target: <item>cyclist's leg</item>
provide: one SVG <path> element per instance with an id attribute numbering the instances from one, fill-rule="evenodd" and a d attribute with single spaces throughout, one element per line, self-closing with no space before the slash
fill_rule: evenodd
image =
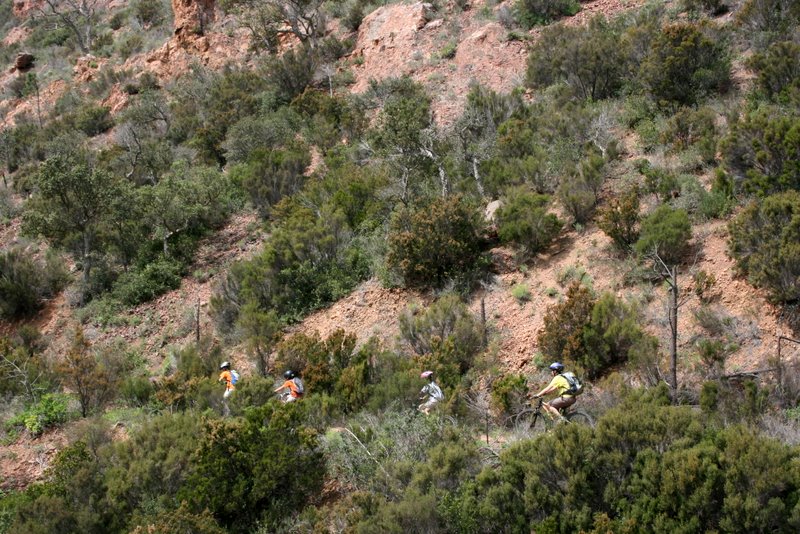
<path id="1" fill-rule="evenodd" d="M 544 405 L 548 407 L 548 411 L 553 415 L 554 420 L 560 421 L 564 420 L 563 411 L 567 408 L 573 405 L 576 401 L 576 397 L 562 397 L 564 396 L 554 399 Z"/>

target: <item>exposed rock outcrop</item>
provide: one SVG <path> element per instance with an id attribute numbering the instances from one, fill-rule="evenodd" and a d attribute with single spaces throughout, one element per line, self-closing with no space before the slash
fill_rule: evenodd
<path id="1" fill-rule="evenodd" d="M 193 41 L 202 36 L 206 33 L 207 26 L 215 20 L 215 0 L 172 0 L 172 7 L 174 15 L 174 34 L 177 40 L 180 45 L 185 45 Z"/>

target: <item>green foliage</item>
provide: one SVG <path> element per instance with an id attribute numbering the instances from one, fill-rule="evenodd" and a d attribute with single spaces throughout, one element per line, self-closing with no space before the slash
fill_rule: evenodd
<path id="1" fill-rule="evenodd" d="M 311 85 L 319 60 L 313 49 L 307 46 L 288 49 L 279 56 L 275 56 L 268 59 L 265 68 L 265 76 L 275 91 L 278 102 L 288 104 L 294 98 L 301 94 Z"/>
<path id="2" fill-rule="evenodd" d="M 132 9 L 134 18 L 144 27 L 157 26 L 165 20 L 164 6 L 161 0 L 138 0 L 133 2 Z"/>
<path id="3" fill-rule="evenodd" d="M 498 235 L 503 243 L 512 243 L 522 247 L 529 254 L 535 254 L 547 248 L 561 231 L 563 224 L 555 215 L 547 212 L 550 202 L 550 197 L 529 192 L 525 190 L 517 189 L 509 192 L 503 205 L 496 213 L 498 224 Z"/>
<path id="4" fill-rule="evenodd" d="M 563 16 L 570 16 L 574 15 L 580 11 L 580 4 L 574 0 L 518 0 L 514 6 L 516 18 L 524 28 L 529 29 L 538 25 L 545 25 Z"/>
<path id="5" fill-rule="evenodd" d="M 527 284 L 519 283 L 514 285 L 511 289 L 511 293 L 514 298 L 522 305 L 531 300 L 532 297 L 530 289 Z"/>
<path id="6" fill-rule="evenodd" d="M 440 382 L 453 387 L 459 382 L 459 377 L 471 368 L 477 354 L 483 349 L 484 337 L 483 327 L 457 295 L 448 293 L 423 311 L 413 306 L 398 317 L 401 336 L 418 356 L 432 355 L 434 360 L 428 368 L 434 371 Z M 456 365 L 454 370 L 447 369 L 448 365 Z"/>
<path id="7" fill-rule="evenodd" d="M 640 254 L 645 255 L 657 253 L 667 265 L 678 263 L 686 251 L 690 240 L 692 236 L 691 225 L 686 211 L 681 209 L 674 209 L 667 205 L 662 205 L 642 221 L 640 236 L 635 245 L 635 250 Z"/>
<path id="8" fill-rule="evenodd" d="M 304 174 L 311 161 L 310 149 L 304 143 L 294 142 L 284 149 L 257 151 L 251 154 L 249 160 L 246 165 L 238 166 L 231 169 L 232 180 L 240 185 L 248 193 L 253 204 L 263 216 L 268 215 L 271 207 L 278 203 L 284 197 L 292 194 L 301 189 L 306 179 Z"/>
<path id="9" fill-rule="evenodd" d="M 5 425 L 7 429 L 19 428 L 23 428 L 35 437 L 40 435 L 46 430 L 60 425 L 67 421 L 68 415 L 68 405 L 70 398 L 62 394 L 49 393 L 42 396 L 40 400 L 28 407 L 19 414 L 6 421 Z"/>
<path id="10" fill-rule="evenodd" d="M 693 24 L 680 23 L 665 26 L 652 42 L 647 55 L 641 65 L 640 76 L 651 97 L 662 106 L 673 105 L 695 105 L 711 92 L 724 92 L 728 88 L 730 81 L 730 61 L 727 57 L 724 47 L 713 38 L 706 35 L 703 28 Z"/>
<path id="11" fill-rule="evenodd" d="M 74 120 L 76 128 L 84 133 L 89 137 L 94 137 L 108 130 L 114 126 L 114 122 L 110 114 L 110 109 L 104 106 L 88 104 L 76 111 Z"/>
<path id="12" fill-rule="evenodd" d="M 611 97 L 618 93 L 624 82 L 629 59 L 625 44 L 622 40 L 622 25 L 619 21 L 610 24 L 602 15 L 591 19 L 588 27 L 553 25 L 544 29 L 531 48 L 527 63 L 526 82 L 530 87 L 543 88 L 561 81 L 566 82 L 578 96 L 585 99 L 598 100 Z"/>
<path id="13" fill-rule="evenodd" d="M 162 258 L 148 264 L 141 269 L 128 271 L 119 277 L 114 286 L 113 296 L 125 305 L 132 306 L 148 301 L 170 290 L 178 288 L 181 282 L 182 266 L 179 262 L 166 258 Z"/>
<path id="14" fill-rule="evenodd" d="M 413 209 L 400 209 L 392 219 L 388 237 L 387 267 L 398 273 L 408 288 L 440 288 L 450 281 L 461 279 L 462 284 L 468 288 L 479 278 L 483 276 L 486 264 L 482 250 L 482 221 L 474 208 L 458 196 L 435 199 L 429 204 Z"/>
<path id="15" fill-rule="evenodd" d="M 638 187 L 634 187 L 617 196 L 609 199 L 607 206 L 600 212 L 598 225 L 613 241 L 616 247 L 626 252 L 638 239 L 639 235 L 638 224 L 640 220 L 639 209 L 640 204 Z"/>
<path id="16" fill-rule="evenodd" d="M 727 137 L 722 141 L 721 148 L 725 162 L 728 168 L 744 179 L 745 189 L 763 196 L 792 189 L 800 189 L 800 153 L 797 149 L 800 139 L 800 114 L 792 110 L 769 105 L 763 105 L 749 112 L 733 124 Z"/>
<path id="17" fill-rule="evenodd" d="M 52 253 L 47 253 L 44 266 L 35 258 L 30 250 L 19 248 L 11 248 L 7 250 L 0 250 L 0 315 L 8 320 L 31 315 L 40 309 L 45 298 L 51 297 L 61 289 L 67 281 L 68 274 L 61 260 Z"/>
<path id="18" fill-rule="evenodd" d="M 500 415 L 509 415 L 515 412 L 520 406 L 526 402 L 526 395 L 528 392 L 527 379 L 524 375 L 518 374 L 507 374 L 492 382 L 491 388 L 491 398 L 493 407 L 498 411 Z"/>
<path id="19" fill-rule="evenodd" d="M 571 215 L 576 224 L 584 224 L 589 221 L 594 210 L 597 200 L 597 196 L 595 190 L 587 180 L 585 176 L 580 174 L 576 175 L 568 175 L 562 179 L 557 192 L 557 196 L 569 215 Z M 602 164 L 602 158 L 600 160 Z"/>
<path id="20" fill-rule="evenodd" d="M 121 355 L 112 353 L 101 353 L 95 356 L 81 329 L 77 328 L 70 348 L 59 365 L 58 370 L 63 382 L 78 398 L 82 417 L 87 417 L 90 413 L 100 410 L 118 394 L 118 389 L 124 374 L 130 370 L 130 362 L 125 361 Z"/>
<path id="21" fill-rule="evenodd" d="M 755 53 L 748 61 L 748 66 L 757 73 L 757 81 L 758 87 L 767 98 L 778 100 L 789 99 L 800 96 L 800 45 L 791 41 L 774 42 L 766 51 Z"/>
<path id="22" fill-rule="evenodd" d="M 741 27 L 745 36 L 758 48 L 765 48 L 772 43 L 787 38 L 791 33 L 792 28 L 800 21 L 800 7 L 792 0 L 747 0 L 736 13 L 735 21 L 737 25 Z"/>
<path id="23" fill-rule="evenodd" d="M 586 352 L 584 342 L 583 331 L 589 323 L 596 300 L 589 289 L 576 281 L 568 288 L 565 300 L 550 307 L 544 317 L 544 325 L 537 335 L 538 347 L 551 360 L 565 360 L 574 361 L 577 356 Z"/>
<path id="24" fill-rule="evenodd" d="M 788 191 L 751 203 L 729 224 L 730 243 L 729 247 L 739 269 L 746 274 L 753 283 L 767 289 L 773 299 L 779 302 L 792 302 L 800 298 L 800 229 L 800 194 L 796 191 Z"/>
<path id="25" fill-rule="evenodd" d="M 207 509 L 212 512 L 219 522 L 232 532 L 250 532 L 258 520 L 265 526 L 273 529 L 321 490 L 325 471 L 324 459 L 318 448 L 318 439 L 315 432 L 303 425 L 303 402 L 284 405 L 268 404 L 248 411 L 244 419 L 236 421 L 207 421 L 196 454 L 196 467 L 179 493 L 179 498 L 186 498 L 195 513 Z"/>
<path id="26" fill-rule="evenodd" d="M 716 114 L 709 107 L 702 107 L 697 110 L 682 108 L 672 115 L 668 120 L 665 128 L 661 135 L 661 142 L 678 152 L 694 147 L 698 150 L 704 163 L 712 163 L 716 155 L 716 144 L 717 138 L 715 122 Z"/>
<path id="27" fill-rule="evenodd" d="M 592 309 L 591 318 L 583 332 L 585 352 L 573 355 L 573 360 L 584 369 L 590 377 L 598 376 L 608 369 L 631 360 L 636 360 L 643 352 L 651 350 L 653 345 L 657 344 L 657 340 L 645 332 L 641 326 L 639 312 L 635 305 L 623 302 L 610 293 L 605 293 L 597 299 Z"/>
<path id="28" fill-rule="evenodd" d="M 354 353 L 356 338 L 354 334 L 349 334 L 340 329 L 333 332 L 327 339 L 322 340 L 316 332 L 311 336 L 301 333 L 296 334 L 283 340 L 276 348 L 275 368 L 280 372 L 287 369 L 292 370 L 301 375 L 308 393 L 332 393 L 343 371 L 352 365 L 358 365 L 364 362 L 364 353 Z M 361 371 L 366 371 L 366 367 L 362 366 Z M 351 375 L 350 380 L 356 379 Z"/>

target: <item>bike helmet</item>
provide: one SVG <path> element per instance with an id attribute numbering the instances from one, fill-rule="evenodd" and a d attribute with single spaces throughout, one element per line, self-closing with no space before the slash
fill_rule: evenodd
<path id="1" fill-rule="evenodd" d="M 228 368 L 230 367 L 230 363 L 227 361 L 225 361 L 221 363 L 219 368 L 222 369 Z"/>
<path id="2" fill-rule="evenodd" d="M 288 370 L 284 372 L 283 375 L 285 379 L 290 380 L 294 378 L 295 377 L 295 373 L 291 370 Z"/>
<path id="3" fill-rule="evenodd" d="M 556 371 L 560 373 L 564 370 L 564 365 L 559 362 L 553 362 L 549 367 L 550 370 Z"/>
<path id="4" fill-rule="evenodd" d="M 420 378 L 428 378 L 432 376 L 433 375 L 433 371 L 427 370 L 429 371 L 425 371 L 420 374 Z"/>

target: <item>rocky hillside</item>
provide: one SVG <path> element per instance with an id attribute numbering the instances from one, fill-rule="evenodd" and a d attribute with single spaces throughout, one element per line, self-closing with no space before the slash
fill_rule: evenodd
<path id="1" fill-rule="evenodd" d="M 66 59 L 51 53 L 26 59 L 26 45 L 48 10 L 40 0 L 15 0 L 2 37 L 7 64 L 0 76 L 0 87 L 6 88 L 0 106 L 0 132 L 55 111 L 71 91 L 92 99 L 99 84 L 107 87 L 95 103 L 108 109 L 112 118 L 123 116 L 136 92 L 129 87 L 145 80 L 160 88 L 167 87 L 201 67 L 215 72 L 232 67 L 258 68 L 260 57 L 252 51 L 252 35 L 234 14 L 225 12 L 214 0 L 172 0 L 169 31 L 146 30 L 147 50 L 133 50 L 123 59 L 113 47 L 101 54 L 75 52 Z M 366 13 L 357 30 L 349 33 L 338 19 L 328 25 L 328 34 L 353 41 L 348 53 L 336 61 L 333 74 L 350 76 L 349 83 L 335 90 L 365 96 L 374 82 L 405 75 L 423 86 L 431 98 L 431 110 L 437 128 L 451 129 L 465 109 L 469 92 L 476 83 L 504 95 L 524 85 L 529 48 L 542 36 L 542 27 L 510 30 L 505 21 L 513 4 L 478 1 L 432 5 L 424 2 L 385 4 Z M 495 244 L 490 248 L 492 279 L 470 295 L 469 307 L 478 317 L 484 310 L 498 359 L 508 372 L 534 373 L 538 332 L 551 305 L 562 301 L 572 280 L 586 280 L 598 293 L 607 291 L 640 304 L 646 330 L 659 339 L 662 348 L 669 346 L 666 285 L 629 284 L 632 264 L 616 251 L 611 240 L 594 221 L 566 226 L 551 246 L 521 263 L 512 247 Z M 200 333 L 218 338 L 225 355 L 244 361 L 245 342 L 227 344 L 218 333 L 209 313 L 211 296 L 225 279 L 231 265 L 259 254 L 269 234 L 255 209 L 247 206 L 201 238 L 179 287 L 115 314 L 113 320 L 101 322 L 84 317 L 66 290 L 54 295 L 34 317 L 0 323 L 0 334 L 10 335 L 24 325 L 36 326 L 47 340 L 47 354 L 57 359 L 68 351 L 76 326 L 82 324 L 87 341 L 101 345 L 121 340 L 141 353 L 153 375 L 157 375 L 172 350 L 194 340 L 198 313 Z M 695 223 L 689 253 L 678 268 L 685 297 L 679 316 L 678 350 L 683 359 L 679 368 L 680 383 L 700 381 L 702 371 L 694 346 L 704 331 L 696 312 L 709 305 L 723 321 L 735 348 L 726 360 L 724 372 L 733 373 L 771 367 L 779 335 L 794 336 L 790 314 L 739 274 L 729 252 L 727 218 Z M 357 335 L 359 345 L 375 335 L 391 347 L 398 342 L 398 317 L 413 302 L 431 303 L 438 293 L 386 287 L 374 276 L 334 303 L 319 309 L 287 328 L 287 332 L 318 332 L 325 338 L 340 327 Z M 608 121 L 603 132 L 620 139 L 620 153 L 598 195 L 601 207 L 628 187 L 637 160 L 646 159 L 655 164 L 674 164 L 669 153 L 644 151 L 639 135 L 620 121 Z M 22 235 L 20 209 L 31 191 L 9 185 L 23 174 L 4 172 L 7 185 L 0 184 L 11 217 L 0 218 L 0 250 L 20 244 L 44 258 L 48 245 Z M 4 478 L 13 479 L 21 486 L 37 476 L 56 448 L 28 440 L 8 448 L 1 459 Z M 623 0 L 584 1 L 578 14 L 563 19 L 564 25 L 585 27 L 596 14 L 610 18 L 641 6 L 643 2 Z M 733 95 L 715 104 L 718 108 L 742 98 L 754 76 L 735 58 Z M 100 0 L 90 3 L 104 22 L 128 8 L 128 1 Z M 88 143 L 99 153 L 115 144 L 122 134 L 118 126 L 91 138 Z M 692 274 L 703 270 L 716 281 L 700 302 Z M 40 81 L 35 91 L 17 92 L 14 88 L 34 72 Z M 698 171 L 699 180 L 709 191 L 715 175 L 708 167 Z M 800 360 L 800 347 L 793 345 L 783 349 L 787 363 Z M 282 36 L 278 47 L 282 52 L 298 45 L 298 38 Z M 66 260 L 71 283 L 81 276 L 75 260 Z M 110 25 L 110 40 L 127 34 L 129 27 Z M 525 87 L 523 97 L 528 103 L 540 96 L 535 88 Z M 711 18 L 711 24 L 729 25 L 733 14 Z M 47 439 L 60 446 L 65 438 L 59 433 Z M 643 199 L 643 211 L 655 206 L 654 198 Z M 318 156 L 305 173 L 310 176 L 319 161 Z M 523 287 L 529 292 L 523 299 L 514 289 Z M 722 123 L 727 119 L 722 112 L 715 119 Z M 18 465 L 30 466 L 20 474 Z M 565 214 L 561 205 L 553 210 Z"/>

